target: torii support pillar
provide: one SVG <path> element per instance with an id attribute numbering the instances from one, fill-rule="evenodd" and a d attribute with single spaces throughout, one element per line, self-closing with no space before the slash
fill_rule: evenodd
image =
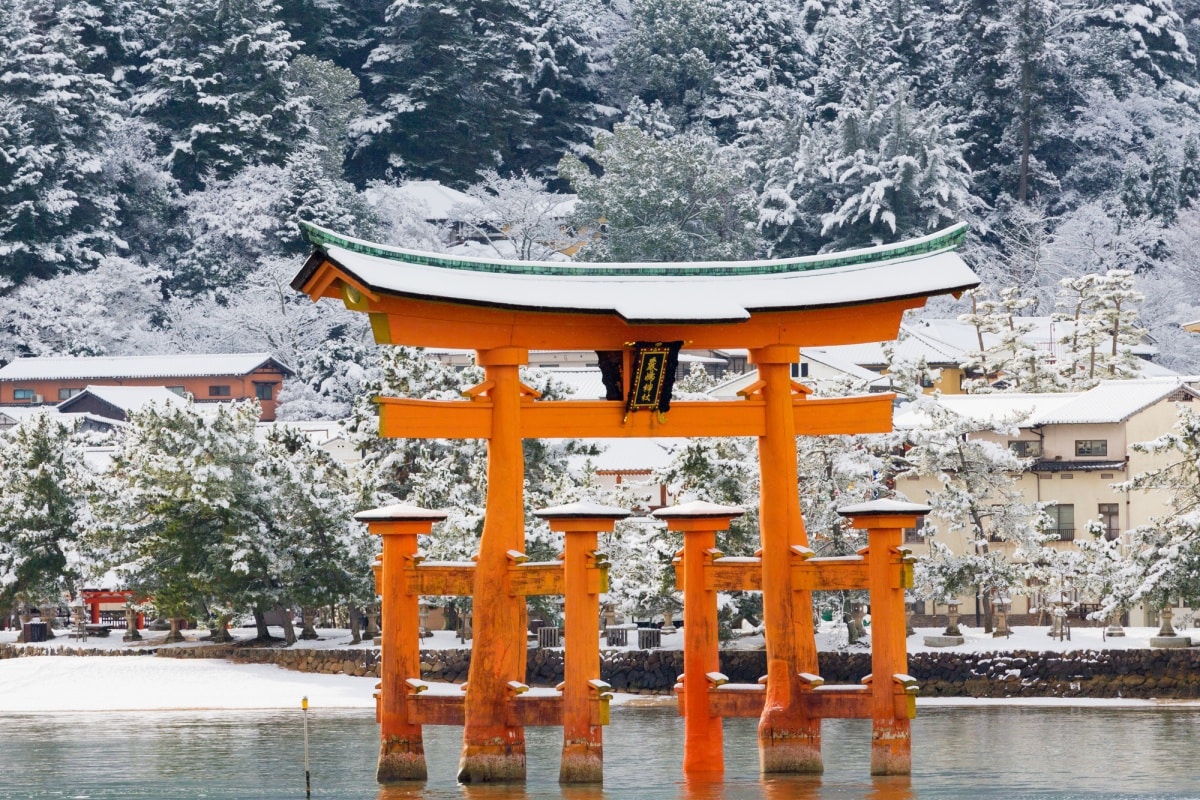
<path id="1" fill-rule="evenodd" d="M 903 548 L 903 529 L 916 527 L 918 518 L 926 515 L 931 509 L 927 506 L 891 500 L 879 500 L 838 509 L 838 513 L 850 519 L 853 526 L 868 531 L 868 572 L 872 622 L 871 626 L 872 674 L 870 681 L 872 720 L 871 775 L 911 775 L 911 752 L 910 719 L 915 713 L 915 682 L 908 675 L 904 589 L 911 584 L 911 565 Z"/>
<path id="2" fill-rule="evenodd" d="M 447 512 L 428 510 L 405 504 L 399 504 L 358 513 L 354 519 L 367 523 L 370 533 L 381 536 L 383 551 L 377 590 L 382 600 L 381 676 L 378 715 L 381 728 L 381 746 L 377 770 L 377 781 L 382 784 L 410 781 L 424 781 L 427 777 L 421 726 L 410 721 L 414 715 L 410 714 L 411 695 L 406 691 L 406 679 L 420 679 L 420 637 L 419 596 L 407 592 L 403 572 L 411 566 L 418 547 L 417 536 L 430 534 L 434 523 L 445 519 Z"/>
<path id="3" fill-rule="evenodd" d="M 767 657 L 767 680 L 766 699 L 758 730 L 761 772 L 821 774 L 821 719 L 809 715 L 804 699 L 801 674 L 819 674 L 810 592 L 794 588 L 790 566 L 793 546 L 808 546 L 799 500 L 794 394 L 809 392 L 791 381 L 791 365 L 799 361 L 798 347 L 778 345 L 751 350 L 751 359 L 757 366 L 760 380 L 756 386 L 765 401 L 765 432 L 759 439 L 761 488 L 760 504 L 763 610 Z"/>
<path id="4" fill-rule="evenodd" d="M 490 399 L 491 419 L 488 446 L 486 507 L 475 574 L 473 617 L 474 645 L 468 674 L 463 743 L 457 778 L 462 783 L 516 782 L 525 780 L 526 760 L 524 727 L 509 720 L 510 681 L 524 682 L 527 656 L 526 597 L 510 593 L 508 584 L 509 552 L 524 553 L 524 468 L 521 427 L 522 397 L 529 392 L 520 382 L 519 367 L 527 362 L 527 349 L 505 347 L 477 352 L 477 363 L 485 369 L 485 383 L 474 391 Z"/>
<path id="5" fill-rule="evenodd" d="M 654 511 L 654 516 L 666 521 L 669 530 L 682 532 L 684 537 L 683 559 L 684 633 L 683 711 L 685 727 L 683 770 L 686 775 L 710 774 L 714 776 L 723 774 L 723 719 L 711 712 L 707 675 L 720 672 L 716 590 L 706 587 L 705 564 L 715 554 L 716 532 L 728 529 L 731 520 L 745 513 L 742 508 L 697 501 Z"/>
<path id="6" fill-rule="evenodd" d="M 552 531 L 565 533 L 563 561 L 565 602 L 565 646 L 563 696 L 563 745 L 559 779 L 560 783 L 601 783 L 603 779 L 603 758 L 602 719 L 592 712 L 602 707 L 606 685 L 600 681 L 599 617 L 600 607 L 599 595 L 607 589 L 605 577 L 608 572 L 594 569 L 603 565 L 603 557 L 597 553 L 598 533 L 612 531 L 617 520 L 629 516 L 630 511 L 591 503 L 576 503 L 535 511 L 537 516 L 547 520 Z"/>

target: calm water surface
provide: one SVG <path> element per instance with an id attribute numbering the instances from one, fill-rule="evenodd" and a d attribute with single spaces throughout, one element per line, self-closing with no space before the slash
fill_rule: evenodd
<path id="1" fill-rule="evenodd" d="M 824 722 L 825 775 L 820 778 L 762 780 L 758 774 L 754 720 L 726 721 L 726 772 L 723 784 L 687 784 L 681 778 L 682 721 L 671 709 L 615 709 L 605 735 L 606 772 L 604 789 L 560 789 L 556 781 L 562 729 L 527 729 L 528 781 L 524 786 L 462 787 L 454 782 L 461 730 L 427 726 L 425 736 L 430 779 L 425 786 L 381 789 L 373 780 L 379 733 L 371 711 L 309 711 L 312 797 L 354 800 L 542 800 L 616 800 L 620 798 L 690 800 L 871 798 L 875 800 L 912 800 L 928 798 L 1200 798 L 1200 770 L 1196 770 L 1200 710 L 1193 708 L 923 708 L 914 724 L 914 773 L 911 780 L 869 778 L 869 721 L 833 720 Z M 0 798 L 202 798 L 252 800 L 304 798 L 302 719 L 299 712 L 167 712 L 0 715 Z"/>

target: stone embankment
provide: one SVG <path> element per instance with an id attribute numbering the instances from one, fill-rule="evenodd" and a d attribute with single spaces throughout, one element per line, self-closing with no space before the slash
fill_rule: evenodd
<path id="1" fill-rule="evenodd" d="M 924 697 L 984 697 L 1200 698 L 1200 648 L 1176 650 L 1116 650 L 1061 652 L 1016 651 L 1001 653 L 940 652 L 910 655 L 910 674 L 918 680 Z M 222 658 L 238 663 L 274 664 L 284 668 L 304 672 L 378 677 L 380 650 L 373 648 L 330 650 L 234 647 L 223 645 L 177 648 L 143 647 L 112 649 L 50 644 L 43 646 L 0 645 L 0 659 L 44 655 L 129 656 L 148 655 L 177 658 Z M 601 677 L 619 691 L 648 694 L 669 693 L 682 669 L 682 652 L 669 650 L 602 650 Z M 470 650 L 427 650 L 421 652 L 422 678 L 433 681 L 464 682 L 470 662 Z M 819 672 L 828 684 L 855 683 L 870 671 L 870 653 L 864 652 L 821 652 Z M 732 682 L 753 683 L 766 672 L 763 651 L 726 651 L 721 654 L 721 668 Z M 529 650 L 527 684 L 552 687 L 563 679 L 563 650 Z"/>

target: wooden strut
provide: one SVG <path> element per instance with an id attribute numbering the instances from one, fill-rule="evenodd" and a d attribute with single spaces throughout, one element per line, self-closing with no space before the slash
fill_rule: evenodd
<path id="1" fill-rule="evenodd" d="M 502 694 L 498 724 L 521 732 L 526 725 L 563 726 L 564 740 L 560 781 L 564 783 L 602 782 L 602 726 L 609 723 L 610 687 L 599 679 L 599 641 L 595 624 L 599 617 L 599 596 L 608 589 L 606 557 L 596 551 L 599 532 L 611 531 L 616 519 L 629 514 L 624 510 L 587 508 L 582 516 L 574 506 L 537 512 L 548 519 L 552 530 L 565 535 L 565 549 L 559 561 L 532 562 L 520 551 L 507 550 L 501 581 L 505 598 L 523 603 L 526 596 L 562 594 L 566 597 L 567 636 L 565 679 L 554 694 L 533 693 L 517 679 L 494 682 Z M 377 592 L 384 600 L 384 631 L 381 681 L 375 694 L 382 741 L 377 778 L 381 784 L 426 779 L 422 725 L 468 725 L 476 695 L 465 685 L 453 693 L 428 692 L 429 685 L 420 679 L 418 602 L 421 595 L 474 595 L 479 581 L 478 561 L 465 563 L 429 562 L 417 553 L 417 535 L 431 533 L 432 521 L 446 514 L 396 506 L 359 515 L 383 541 L 383 550 L 374 566 Z"/>
<path id="2" fill-rule="evenodd" d="M 906 775 L 911 773 L 910 720 L 915 717 L 916 682 L 907 673 L 903 590 L 912 586 L 914 557 L 901 545 L 903 528 L 915 527 L 918 513 L 864 511 L 851 515 L 854 526 L 867 529 L 869 545 L 850 557 L 816 558 L 807 547 L 793 546 L 787 565 L 794 586 L 806 591 L 869 589 L 872 612 L 872 672 L 858 685 L 826 685 L 816 673 L 800 671 L 790 678 L 797 691 L 790 701 L 801 707 L 804 719 L 849 718 L 872 718 L 871 774 L 878 775 Z M 685 672 L 676 687 L 681 715 L 685 715 L 685 772 L 711 770 L 716 755 L 704 752 L 702 744 L 697 744 L 695 761 L 687 755 L 693 730 L 698 739 L 716 727 L 719 743 L 719 720 L 726 717 L 763 717 L 769 701 L 770 673 L 755 684 L 732 684 L 713 667 L 717 653 L 716 645 L 685 639 Z M 686 619 L 715 620 L 717 591 L 755 591 L 763 588 L 763 558 L 727 558 L 706 540 L 691 545 L 687 538 L 677 561 L 676 588 L 684 591 Z M 690 659 L 688 647 L 698 651 Z M 877 682 L 875 675 L 887 676 Z"/>

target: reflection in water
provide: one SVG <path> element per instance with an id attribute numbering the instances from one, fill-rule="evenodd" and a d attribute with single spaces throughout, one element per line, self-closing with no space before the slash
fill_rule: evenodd
<path id="1" fill-rule="evenodd" d="M 724 790 L 725 783 L 723 775 L 719 773 L 713 774 L 709 773 L 683 777 L 678 784 L 679 789 L 678 800 L 725 800 Z"/>
<path id="2" fill-rule="evenodd" d="M 924 709 L 913 725 L 914 773 L 911 779 L 869 777 L 869 720 L 829 720 L 823 727 L 824 776 L 759 776 L 754 720 L 729 720 L 725 726 L 726 762 L 724 780 L 685 780 L 681 773 L 682 723 L 671 710 L 618 709 L 605 736 L 605 786 L 558 786 L 561 728 L 528 729 L 528 779 L 525 784 L 460 786 L 454 781 L 462 730 L 436 726 L 425 729 L 429 782 L 380 788 L 374 780 L 379 731 L 369 711 L 317 712 L 310 715 L 313 800 L 793 800 L 943 800 L 971 795 L 971 800 L 1010 800 L 1036 798 L 1200 798 L 1200 772 L 1165 767 L 1192 764 L 1200 709 L 1173 707 L 1137 709 L 1087 708 L 960 707 Z M 304 797 L 303 741 L 295 715 L 277 712 L 156 712 L 142 713 L 0 715 L 5 741 L 0 751 L 0 800 L 86 797 L 92 800 L 297 800 Z"/>
<path id="3" fill-rule="evenodd" d="M 772 775 L 762 777 L 762 797 L 766 800 L 813 800 L 819 798 L 823 780 L 821 776 L 811 775 Z"/>
<path id="4" fill-rule="evenodd" d="M 884 776 L 882 777 L 873 777 L 871 790 L 866 796 L 868 800 L 913 800 L 914 796 L 911 776 Z"/>

